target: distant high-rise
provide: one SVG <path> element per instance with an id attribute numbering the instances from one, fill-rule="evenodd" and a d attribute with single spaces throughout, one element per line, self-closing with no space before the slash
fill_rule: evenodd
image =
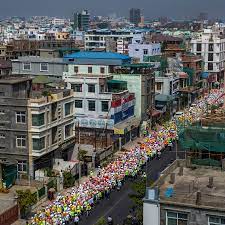
<path id="1" fill-rule="evenodd" d="M 74 13 L 74 29 L 76 30 L 85 31 L 89 29 L 90 17 L 90 15 L 88 11 L 86 10 L 84 10 L 80 13 Z"/>
<path id="2" fill-rule="evenodd" d="M 132 8 L 131 10 L 130 8 L 130 22 L 136 25 L 137 26 L 141 21 L 141 10 L 136 8 Z"/>

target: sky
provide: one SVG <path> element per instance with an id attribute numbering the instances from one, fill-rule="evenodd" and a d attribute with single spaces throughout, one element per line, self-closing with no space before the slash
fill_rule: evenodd
<path id="1" fill-rule="evenodd" d="M 171 18 L 178 19 L 192 18 L 197 16 L 201 12 L 206 12 L 212 18 L 225 18 L 225 0 L 0 0 L 0 17 L 17 16 L 41 16 L 43 15 L 50 16 L 71 17 L 72 13 L 76 11 L 80 11 L 82 9 L 88 9 L 92 15 L 101 15 L 106 16 L 110 14 L 115 13 L 119 16 L 124 16 L 128 17 L 129 9 L 133 7 L 140 8 L 146 18 L 153 18 L 163 16 L 167 16 Z"/>

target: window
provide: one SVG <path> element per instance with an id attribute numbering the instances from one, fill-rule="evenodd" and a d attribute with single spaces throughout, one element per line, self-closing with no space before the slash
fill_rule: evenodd
<path id="1" fill-rule="evenodd" d="M 208 63 L 208 70 L 213 70 L 213 63 Z"/>
<path id="2" fill-rule="evenodd" d="M 32 138 L 33 146 L 33 150 L 40 150 L 45 149 L 45 137 L 41 137 L 43 138 Z"/>
<path id="3" fill-rule="evenodd" d="M 101 102 L 102 106 L 102 112 L 108 112 L 109 108 L 109 104 L 108 101 L 103 101 Z"/>
<path id="4" fill-rule="evenodd" d="M 199 43 L 197 45 L 197 51 L 201 51 L 202 49 L 202 45 L 203 44 Z"/>
<path id="5" fill-rule="evenodd" d="M 65 112 L 65 116 L 67 116 L 71 114 L 72 114 L 72 103 L 70 102 L 71 103 L 66 103 L 64 107 Z"/>
<path id="6" fill-rule="evenodd" d="M 0 114 L 3 114 L 1 115 L 5 114 L 5 110 L 0 110 Z"/>
<path id="7" fill-rule="evenodd" d="M 105 68 L 104 67 L 100 67 L 100 73 L 103 74 L 105 73 Z"/>
<path id="8" fill-rule="evenodd" d="M 26 147 L 26 136 L 22 135 L 18 135 L 20 136 L 16 136 L 16 147 Z"/>
<path id="9" fill-rule="evenodd" d="M 139 49 L 135 49 L 135 51 L 139 51 Z"/>
<path id="10" fill-rule="evenodd" d="M 66 125 L 65 128 L 65 138 L 68 138 L 72 136 L 73 134 L 73 124 L 68 124 L 70 125 Z"/>
<path id="11" fill-rule="evenodd" d="M 20 123 L 24 124 L 26 121 L 26 112 L 16 112 L 16 123 Z"/>
<path id="12" fill-rule="evenodd" d="M 209 216 L 208 225 L 225 225 L 225 217 L 211 216 Z"/>
<path id="13" fill-rule="evenodd" d="M 0 134 L 0 139 L 5 139 L 5 134 Z"/>
<path id="14" fill-rule="evenodd" d="M 28 63 L 23 63 L 23 70 L 25 70 L 30 71 L 31 69 L 31 63 L 30 63 L 26 62 Z"/>
<path id="15" fill-rule="evenodd" d="M 18 160 L 17 163 L 17 171 L 20 172 L 27 172 L 27 162 L 24 160 Z"/>
<path id="16" fill-rule="evenodd" d="M 213 53 L 209 53 L 208 56 L 208 61 L 213 61 Z"/>
<path id="17" fill-rule="evenodd" d="M 208 51 L 214 51 L 214 47 L 213 44 L 209 44 L 208 47 Z"/>
<path id="18" fill-rule="evenodd" d="M 91 93 L 95 93 L 95 84 L 88 84 L 88 92 Z"/>
<path id="19" fill-rule="evenodd" d="M 74 69 L 74 73 L 78 73 L 79 69 L 78 66 L 75 66 Z"/>
<path id="20" fill-rule="evenodd" d="M 88 100 L 88 110 L 91 111 L 95 111 L 95 101 L 90 100 L 89 102 Z"/>
<path id="21" fill-rule="evenodd" d="M 161 88 L 162 84 L 159 82 L 157 83 L 156 84 L 156 90 L 161 90 Z"/>
<path id="22" fill-rule="evenodd" d="M 83 101 L 81 100 L 75 100 L 75 108 L 83 108 Z"/>
<path id="23" fill-rule="evenodd" d="M 71 84 L 71 89 L 75 90 L 73 91 L 76 92 L 82 92 L 82 84 Z"/>
<path id="24" fill-rule="evenodd" d="M 48 71 L 48 63 L 40 63 L 40 71 Z"/>
<path id="25" fill-rule="evenodd" d="M 32 114 L 32 126 L 41 126 L 45 124 L 44 118 L 45 119 L 44 113 L 40 113 L 42 114 Z"/>
<path id="26" fill-rule="evenodd" d="M 92 73 L 92 67 L 88 67 L 88 73 Z"/>
<path id="27" fill-rule="evenodd" d="M 169 211 L 167 213 L 167 223 L 165 224 L 170 225 L 187 225 L 188 223 L 188 215 L 185 213 L 181 213 Z"/>
<path id="28" fill-rule="evenodd" d="M 146 55 L 148 54 L 148 49 L 143 49 L 143 54 Z"/>

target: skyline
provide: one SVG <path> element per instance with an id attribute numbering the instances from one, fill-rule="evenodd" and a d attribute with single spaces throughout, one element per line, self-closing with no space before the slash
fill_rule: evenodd
<path id="1" fill-rule="evenodd" d="M 141 0 L 141 3 L 134 0 L 124 0 L 121 4 L 121 1 L 117 0 L 107 2 L 107 6 L 105 5 L 103 0 L 93 0 L 91 3 L 90 0 L 66 0 L 62 1 L 60 0 L 37 0 L 39 1 L 22 0 L 19 2 L 15 2 L 15 0 L 5 0 L 1 3 L 0 12 L 1 17 L 19 16 L 23 16 L 27 17 L 32 16 L 59 16 L 68 18 L 72 16 L 73 12 L 79 11 L 83 9 L 87 9 L 91 12 L 91 16 L 95 15 L 99 15 L 106 16 L 115 12 L 117 16 L 123 16 L 128 17 L 128 13 L 130 8 L 140 8 L 146 18 L 150 18 L 151 19 L 156 17 L 165 16 L 176 19 L 184 19 L 193 18 L 197 16 L 200 12 L 204 12 L 208 13 L 209 17 L 214 18 L 219 18 L 223 19 L 225 17 L 224 15 L 225 1 L 221 0 L 187 0 L 189 1 L 181 0 Z"/>

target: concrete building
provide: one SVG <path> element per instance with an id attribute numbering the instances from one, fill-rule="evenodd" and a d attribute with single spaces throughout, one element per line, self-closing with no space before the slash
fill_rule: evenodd
<path id="1" fill-rule="evenodd" d="M 130 57 L 116 53 L 96 52 L 80 52 L 64 57 L 64 59 L 68 64 L 68 72 L 64 73 L 64 80 L 67 84 L 69 88 L 75 90 L 75 105 L 76 111 L 75 115 L 76 121 L 76 129 L 78 130 L 76 143 L 82 144 L 82 148 L 87 149 L 90 157 L 95 158 L 95 165 L 115 150 L 119 149 L 133 138 L 138 135 L 138 129 L 140 122 L 139 118 L 134 117 L 135 95 L 127 90 L 127 83 L 119 80 L 113 80 L 112 74 L 116 66 L 120 66 L 124 64 L 130 63 Z"/>
<path id="2" fill-rule="evenodd" d="M 160 43 L 151 43 L 147 42 L 144 40 L 144 36 L 141 34 L 137 34 L 139 35 L 135 35 L 132 39 L 132 41 L 128 46 L 129 52 L 129 56 L 138 59 L 142 64 L 144 61 L 144 57 L 154 56 L 159 55 L 161 55 L 161 48 Z"/>
<path id="3" fill-rule="evenodd" d="M 130 23 L 134 24 L 135 26 L 139 26 L 138 25 L 141 21 L 141 10 L 136 8 L 131 8 L 129 12 Z"/>
<path id="4" fill-rule="evenodd" d="M 116 72 L 112 74 L 114 79 L 123 81 L 127 82 L 127 87 L 129 91 L 135 93 L 136 102 L 135 107 L 135 116 L 140 119 L 145 121 L 149 120 L 151 116 L 150 112 L 155 109 L 155 78 L 153 68 L 152 69 L 149 65 L 141 64 L 132 64 L 124 66 L 114 71 Z"/>
<path id="5" fill-rule="evenodd" d="M 224 67 L 225 53 L 225 37 L 221 30 L 220 31 L 218 27 L 214 27 L 211 29 L 205 29 L 200 37 L 196 39 L 194 37 L 191 41 L 191 50 L 194 54 L 202 57 L 203 58 L 204 66 L 204 72 L 208 72 L 211 77 L 209 78 L 214 81 L 212 82 L 220 81 L 223 76 Z"/>
<path id="6" fill-rule="evenodd" d="M 28 175 L 33 178 L 36 170 L 41 168 L 52 167 L 55 158 L 63 158 L 67 161 L 72 153 L 69 153 L 71 145 L 74 143 L 74 98 L 72 90 L 54 89 L 47 89 L 48 96 L 44 95 L 43 89 L 32 91 L 32 79 L 29 78 L 9 76 L 4 78 L 0 79 L 0 86 L 1 92 L 0 101 L 1 113 L 0 140 L 0 158 L 16 166 L 15 174 L 17 178 L 22 178 L 28 176 Z"/>
<path id="7" fill-rule="evenodd" d="M 106 51 L 107 44 L 110 43 L 114 46 L 115 46 L 115 50 L 113 51 L 117 51 L 119 53 L 126 53 L 127 47 L 126 48 L 127 43 L 130 43 L 132 38 L 133 38 L 134 34 L 138 33 L 142 33 L 143 31 L 134 30 L 120 29 L 115 29 L 109 30 L 103 29 L 99 30 L 93 29 L 95 30 L 88 30 L 85 34 L 84 40 L 85 44 L 85 50 L 88 51 L 96 49 L 100 49 L 101 50 Z"/>
<path id="8" fill-rule="evenodd" d="M 72 90 L 56 89 L 48 89 L 49 96 L 45 97 L 42 93 L 43 89 L 32 93 L 32 97 L 28 101 L 28 118 L 30 118 L 28 125 L 29 130 L 28 134 L 29 144 L 29 156 L 30 154 L 29 167 L 30 175 L 34 174 L 36 170 L 48 167 L 52 168 L 55 158 L 62 158 L 67 161 L 70 160 L 73 152 L 74 144 L 74 116 L 75 112 L 74 101 L 74 95 Z"/>
<path id="9" fill-rule="evenodd" d="M 43 75 L 47 76 L 49 79 L 53 80 L 58 81 L 62 80 L 63 73 L 68 70 L 67 69 L 67 63 L 61 58 L 51 58 L 34 56 L 32 57 L 20 57 L 17 59 L 12 60 L 12 74 L 17 75 L 21 74 L 22 75 L 28 75 L 32 77 Z"/>
<path id="10" fill-rule="evenodd" d="M 224 184 L 224 168 L 218 170 L 211 167 L 197 166 L 193 169 L 192 165 L 186 164 L 185 160 L 178 160 L 162 172 L 160 177 L 154 184 L 152 188 L 148 188 L 144 200 L 144 212 L 143 216 L 144 220 L 144 225 L 158 225 L 163 224 L 172 225 L 176 224 L 189 225 L 195 224 L 196 225 L 220 225 L 225 224 L 225 208 L 224 201 L 225 197 Z"/>
<path id="11" fill-rule="evenodd" d="M 0 116 L 0 158 L 4 161 L 8 161 L 8 162 L 17 166 L 17 173 L 28 172 L 29 151 L 28 128 L 28 100 L 31 95 L 31 79 L 25 78 L 8 77 L 0 79 L 0 109 L 1 107 Z"/>
<path id="12" fill-rule="evenodd" d="M 85 31 L 89 29 L 90 19 L 90 15 L 88 11 L 86 10 L 84 10 L 80 13 L 74 13 L 74 29 L 77 30 L 81 31 Z"/>

